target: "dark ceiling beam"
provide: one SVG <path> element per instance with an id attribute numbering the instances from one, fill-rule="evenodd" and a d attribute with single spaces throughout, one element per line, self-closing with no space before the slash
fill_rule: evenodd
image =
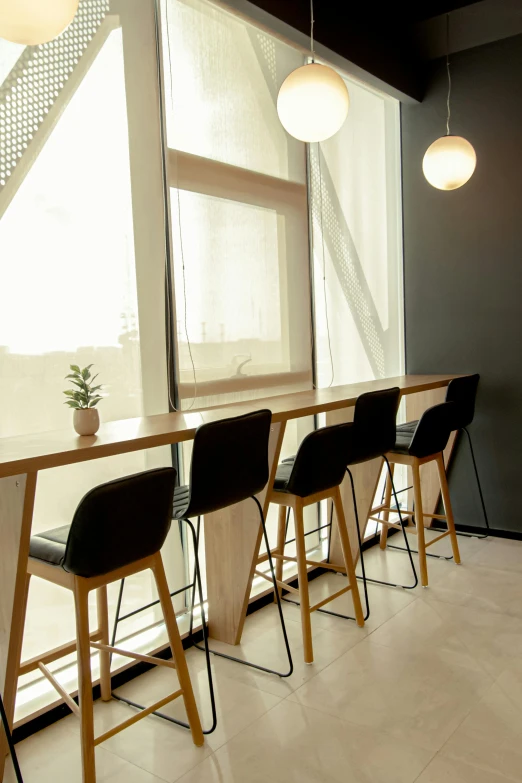
<path id="1" fill-rule="evenodd" d="M 522 34 L 522 0 L 483 0 L 455 10 L 451 13 L 450 20 L 449 53 L 457 52 L 517 35 Z M 417 24 L 414 29 L 414 37 L 420 56 L 424 59 L 433 59 L 447 55 L 446 17 L 440 15 Z"/>
<path id="2" fill-rule="evenodd" d="M 385 25 L 375 19 L 368 18 L 367 14 L 354 11 L 354 3 L 327 2 L 316 0 L 314 33 L 316 41 L 380 80 L 394 89 L 415 100 L 422 100 L 425 84 L 425 67 L 411 41 L 409 32 L 399 20 L 387 20 Z M 251 0 L 255 5 L 306 35 L 310 35 L 310 0 Z"/>

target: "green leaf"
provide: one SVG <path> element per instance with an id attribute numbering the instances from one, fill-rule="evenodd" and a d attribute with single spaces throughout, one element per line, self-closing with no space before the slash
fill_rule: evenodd
<path id="1" fill-rule="evenodd" d="M 68 400 L 63 403 L 71 408 L 75 409 L 79 409 L 80 407 L 79 403 L 76 402 L 71 400 Z"/>
<path id="2" fill-rule="evenodd" d="M 81 371 L 79 366 L 77 365 L 70 365 L 70 369 L 74 371 L 72 372 L 78 373 L 82 372 Z"/>
<path id="3" fill-rule="evenodd" d="M 97 396 L 90 400 L 89 405 L 88 407 L 93 408 L 99 401 L 103 399 L 101 396 Z"/>
<path id="4" fill-rule="evenodd" d="M 73 396 L 75 392 L 72 390 L 67 390 L 62 393 L 68 397 L 73 397 Z"/>
<path id="5" fill-rule="evenodd" d="M 70 382 L 77 386 L 80 390 L 87 391 L 88 391 L 88 387 L 83 380 L 73 380 Z"/>
<path id="6" fill-rule="evenodd" d="M 99 384 L 101 385 L 94 386 L 90 386 L 89 389 L 91 393 L 95 392 L 103 388 L 103 385 Z"/>

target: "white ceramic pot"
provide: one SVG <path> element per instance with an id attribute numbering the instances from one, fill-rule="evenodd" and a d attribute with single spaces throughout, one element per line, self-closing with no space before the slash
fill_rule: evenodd
<path id="1" fill-rule="evenodd" d="M 100 424 L 99 411 L 95 408 L 86 408 L 84 409 L 75 409 L 73 417 L 73 425 L 76 432 L 80 435 L 93 435 L 98 431 Z"/>

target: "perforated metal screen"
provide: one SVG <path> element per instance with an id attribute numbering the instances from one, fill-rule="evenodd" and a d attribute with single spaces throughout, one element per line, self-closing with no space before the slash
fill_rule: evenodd
<path id="1" fill-rule="evenodd" d="M 86 48 L 98 29 L 109 9 L 109 0 L 81 0 L 77 14 L 70 26 L 57 38 L 45 44 L 26 47 L 16 64 L 0 88 L 0 188 L 4 187 L 45 119 L 50 109 L 60 96 L 60 92 L 78 64 Z"/>

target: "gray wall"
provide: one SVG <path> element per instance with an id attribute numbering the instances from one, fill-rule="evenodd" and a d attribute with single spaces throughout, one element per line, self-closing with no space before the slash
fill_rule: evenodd
<path id="1" fill-rule="evenodd" d="M 408 373 L 481 373 L 476 419 L 471 427 L 492 527 L 522 533 L 522 513 L 520 505 L 522 486 L 522 39 L 520 35 L 453 55 L 452 133 L 466 137 L 474 145 L 477 155 L 476 173 L 464 187 L 452 192 L 437 191 L 424 180 L 421 167 L 423 155 L 430 143 L 445 132 L 446 79 L 444 61 L 435 61 L 431 83 L 423 104 L 403 107 L 402 116 L 405 277 L 406 354 Z M 482 522 L 466 444 L 461 441 L 450 477 L 456 521 L 473 526 Z"/>

